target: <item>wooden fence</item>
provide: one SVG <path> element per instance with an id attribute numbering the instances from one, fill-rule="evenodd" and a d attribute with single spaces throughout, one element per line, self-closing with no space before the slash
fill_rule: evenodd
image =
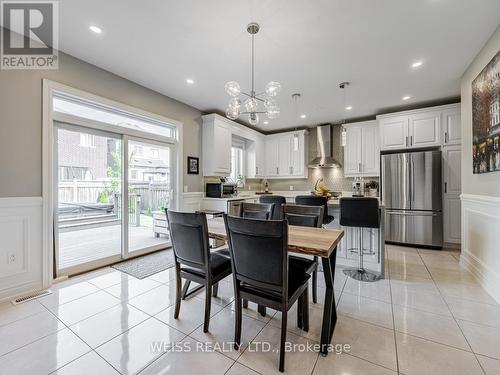
<path id="1" fill-rule="evenodd" d="M 71 181 L 59 182 L 59 203 L 91 203 L 99 202 L 99 198 L 103 192 L 107 191 L 111 204 L 114 194 L 111 190 L 111 183 L 104 181 L 77 181 Z M 140 197 L 140 208 L 141 212 L 161 210 L 169 206 L 170 196 L 169 188 L 165 183 L 129 182 L 129 193 Z"/>

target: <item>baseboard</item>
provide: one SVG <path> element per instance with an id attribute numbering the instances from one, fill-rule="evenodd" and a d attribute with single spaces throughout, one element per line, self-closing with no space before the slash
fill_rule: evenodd
<path id="1" fill-rule="evenodd" d="M 471 272 L 487 292 L 500 304 L 500 251 L 498 251 L 498 245 L 500 242 L 500 210 L 500 198 L 495 197 L 463 194 L 461 197 L 462 201 L 462 247 L 460 263 Z"/>

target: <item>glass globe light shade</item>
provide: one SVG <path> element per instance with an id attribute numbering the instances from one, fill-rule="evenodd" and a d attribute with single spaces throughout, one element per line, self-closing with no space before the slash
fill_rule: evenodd
<path id="1" fill-rule="evenodd" d="M 256 126 L 259 122 L 259 117 L 257 113 L 250 113 L 249 116 L 249 122 L 252 126 Z"/>
<path id="2" fill-rule="evenodd" d="M 240 86 L 236 81 L 230 81 L 225 84 L 225 89 L 228 95 L 235 97 L 239 95 L 240 95 L 241 91 Z"/>
<path id="3" fill-rule="evenodd" d="M 232 120 L 234 120 L 238 118 L 240 114 L 239 109 L 227 108 L 226 111 L 226 117 L 227 117 Z"/>
<path id="4" fill-rule="evenodd" d="M 270 98 L 266 98 L 264 102 L 265 109 L 266 108 L 268 108 L 276 106 L 276 103 L 274 99 Z"/>
<path id="5" fill-rule="evenodd" d="M 245 109 L 249 112 L 253 112 L 257 111 L 258 107 L 258 103 L 256 99 L 254 98 L 248 98 L 244 103 Z"/>
<path id="6" fill-rule="evenodd" d="M 279 117 L 280 115 L 280 109 L 277 105 L 270 107 L 267 110 L 267 117 L 270 119 L 275 119 Z"/>
<path id="7" fill-rule="evenodd" d="M 228 106 L 231 109 L 235 110 L 240 108 L 241 106 L 241 100 L 239 98 L 235 97 L 234 97 L 230 99 Z"/>
<path id="8" fill-rule="evenodd" d="M 273 97 L 277 95 L 281 90 L 281 84 L 278 82 L 272 81 L 268 83 L 265 88 L 265 91 L 268 96 Z"/>

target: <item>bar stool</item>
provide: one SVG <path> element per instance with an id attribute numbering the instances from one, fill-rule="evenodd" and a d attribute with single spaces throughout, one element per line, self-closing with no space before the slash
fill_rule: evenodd
<path id="1" fill-rule="evenodd" d="M 380 227 L 379 207 L 378 198 L 359 197 L 355 198 L 340 198 L 340 226 L 353 227 L 357 228 L 358 240 L 359 247 L 356 249 L 359 256 L 359 263 L 358 268 L 344 269 L 344 274 L 358 281 L 372 282 L 380 280 L 381 276 L 364 269 L 363 260 L 364 253 L 363 246 L 363 228 L 371 228 L 371 230 Z"/>
<path id="2" fill-rule="evenodd" d="M 261 195 L 259 198 L 259 203 L 268 204 L 274 204 L 274 208 L 272 216 L 272 220 L 282 220 L 283 218 L 283 210 L 282 205 L 287 203 L 286 202 L 286 198 L 282 196 L 276 195 Z"/>

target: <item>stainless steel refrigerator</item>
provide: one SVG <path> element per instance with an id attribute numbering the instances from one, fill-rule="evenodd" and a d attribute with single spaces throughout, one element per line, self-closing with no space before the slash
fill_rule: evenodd
<path id="1" fill-rule="evenodd" d="M 441 158 L 441 151 L 421 151 L 417 152 L 407 152 L 381 155 L 381 163 L 382 179 L 381 183 L 382 195 L 382 201 L 385 206 L 386 217 L 385 226 L 385 238 L 387 242 L 425 246 L 437 248 L 441 248 L 443 244 L 442 193 Z"/>

